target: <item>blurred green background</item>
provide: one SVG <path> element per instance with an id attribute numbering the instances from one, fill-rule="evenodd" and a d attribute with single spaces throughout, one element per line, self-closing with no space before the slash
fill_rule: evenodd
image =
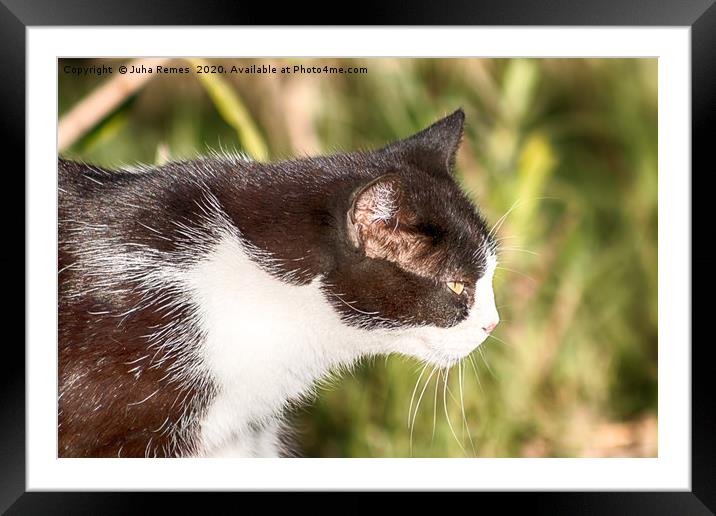
<path id="1" fill-rule="evenodd" d="M 349 375 L 322 388 L 316 402 L 295 411 L 297 441 L 304 457 L 578 457 L 657 456 L 657 61 L 653 59 L 276 59 L 206 60 L 205 65 L 236 65 L 366 67 L 366 74 L 195 74 L 193 62 L 173 58 L 167 66 L 191 66 L 189 75 L 154 75 L 110 108 L 60 149 L 62 155 L 105 166 L 193 157 L 210 149 L 239 150 L 259 159 L 275 160 L 292 156 L 372 148 L 411 134 L 461 106 L 466 111 L 466 132 L 457 161 L 457 178 L 492 224 L 508 212 L 497 234 L 503 241 L 494 287 L 502 322 L 493 334 L 460 368 L 450 370 L 445 408 L 441 382 L 436 392 L 435 375 L 427 386 L 411 431 L 408 424 L 409 405 L 417 382 L 417 399 L 427 378 L 416 361 L 397 356 L 362 363 Z M 129 76 L 64 74 L 64 66 L 131 64 L 130 60 L 60 60 L 58 68 L 60 133 L 102 104 L 101 91 L 89 105 L 87 99 L 100 88 L 118 91 Z"/>

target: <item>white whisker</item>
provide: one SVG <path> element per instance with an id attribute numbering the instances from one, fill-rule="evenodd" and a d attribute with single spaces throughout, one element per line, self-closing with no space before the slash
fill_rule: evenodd
<path id="1" fill-rule="evenodd" d="M 519 205 L 520 201 L 519 199 L 514 202 L 512 206 L 501 216 L 493 226 L 488 235 L 487 241 L 498 231 L 506 219 L 506 217 Z"/>
<path id="2" fill-rule="evenodd" d="M 505 267 L 501 266 L 496 266 L 496 269 L 504 270 L 510 272 L 517 274 L 524 277 L 529 280 L 532 284 L 536 284 L 538 283 L 535 279 L 528 275 L 520 271 Z"/>
<path id="3" fill-rule="evenodd" d="M 412 457 L 412 439 L 415 422 L 418 410 L 424 393 L 430 381 L 436 370 L 435 366 L 431 372 L 426 381 L 418 399 L 415 411 L 413 417 L 410 432 L 410 454 Z"/>
<path id="4" fill-rule="evenodd" d="M 460 362 L 459 367 L 459 375 L 460 397 L 462 414 L 463 420 L 468 437 L 474 456 L 477 455 L 470 429 L 466 416 L 465 412 L 464 399 L 464 392 L 463 394 L 464 386 L 463 378 L 464 372 L 464 362 Z"/>
<path id="5" fill-rule="evenodd" d="M 437 405 L 438 401 L 437 396 L 438 391 L 439 381 L 441 375 L 441 371 L 439 369 L 437 378 L 436 376 L 435 387 L 434 401 L 433 410 L 433 420 L 431 440 L 431 445 L 433 442 L 435 433 L 436 425 L 436 419 Z"/>
<path id="6" fill-rule="evenodd" d="M 479 376 L 472 354 L 471 355 L 467 355 L 470 361 L 479 387 L 481 391 L 481 392 L 485 393 L 484 392 Z"/>
<path id="7" fill-rule="evenodd" d="M 489 363 L 486 358 L 483 351 L 479 346 L 478 349 L 478 350 L 490 373 L 493 377 L 494 378 L 496 377 L 489 364 Z"/>
<path id="8" fill-rule="evenodd" d="M 411 397 L 408 416 L 407 423 L 408 427 L 410 427 L 412 411 L 413 404 L 418 387 L 424 373 L 429 364 L 430 363 L 425 363 L 415 384 Z"/>
<path id="9" fill-rule="evenodd" d="M 528 254 L 536 256 L 540 256 L 539 253 L 532 251 L 516 247 L 498 247 L 498 252 L 502 253 L 502 252 L 506 251 L 523 252 L 527 254 Z"/>
<path id="10" fill-rule="evenodd" d="M 444 378 L 443 399 L 444 405 L 444 409 L 448 425 L 452 434 L 463 453 L 466 454 L 464 448 L 460 442 L 455 432 L 450 419 L 448 411 L 447 398 L 447 394 L 449 374 L 449 369 L 445 369 L 446 373 Z"/>

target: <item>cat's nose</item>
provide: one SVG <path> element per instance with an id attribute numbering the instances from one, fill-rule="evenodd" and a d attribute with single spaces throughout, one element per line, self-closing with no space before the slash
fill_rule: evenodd
<path id="1" fill-rule="evenodd" d="M 482 327 L 483 330 L 488 334 L 492 332 L 497 325 L 498 324 L 495 320 L 495 322 L 492 322 Z"/>

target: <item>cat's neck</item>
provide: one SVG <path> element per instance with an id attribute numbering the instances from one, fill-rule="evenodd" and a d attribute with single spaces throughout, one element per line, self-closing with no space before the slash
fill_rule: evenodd
<path id="1" fill-rule="evenodd" d="M 376 347 L 377 335 L 373 332 L 348 328 L 326 302 L 320 291 L 320 279 L 304 285 L 294 285 L 281 281 L 267 272 L 250 257 L 239 239 L 227 235 L 196 265 L 188 276 L 205 336 L 202 354 L 207 368 L 217 386 L 217 397 L 203 420 L 201 432 L 201 448 L 207 451 L 221 446 L 241 429 L 248 425 L 278 417 L 290 403 L 311 394 L 315 382 L 331 370 L 352 364 L 361 356 L 381 351 Z"/>

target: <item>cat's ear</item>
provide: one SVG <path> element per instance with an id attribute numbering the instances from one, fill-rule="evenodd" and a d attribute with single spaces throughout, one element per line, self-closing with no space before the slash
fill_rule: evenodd
<path id="1" fill-rule="evenodd" d="M 349 240 L 356 249 L 363 248 L 369 254 L 369 250 L 375 246 L 382 246 L 393 237 L 400 226 L 408 221 L 407 209 L 404 205 L 404 194 L 401 180 L 396 174 L 386 174 L 357 189 L 352 195 L 351 204 L 347 217 L 348 234 Z"/>
<path id="2" fill-rule="evenodd" d="M 408 138 L 389 145 L 386 150 L 398 153 L 402 159 L 406 160 L 423 169 L 438 174 L 452 174 L 456 154 L 463 134 L 465 116 L 462 108 L 458 110 L 423 130 Z"/>

